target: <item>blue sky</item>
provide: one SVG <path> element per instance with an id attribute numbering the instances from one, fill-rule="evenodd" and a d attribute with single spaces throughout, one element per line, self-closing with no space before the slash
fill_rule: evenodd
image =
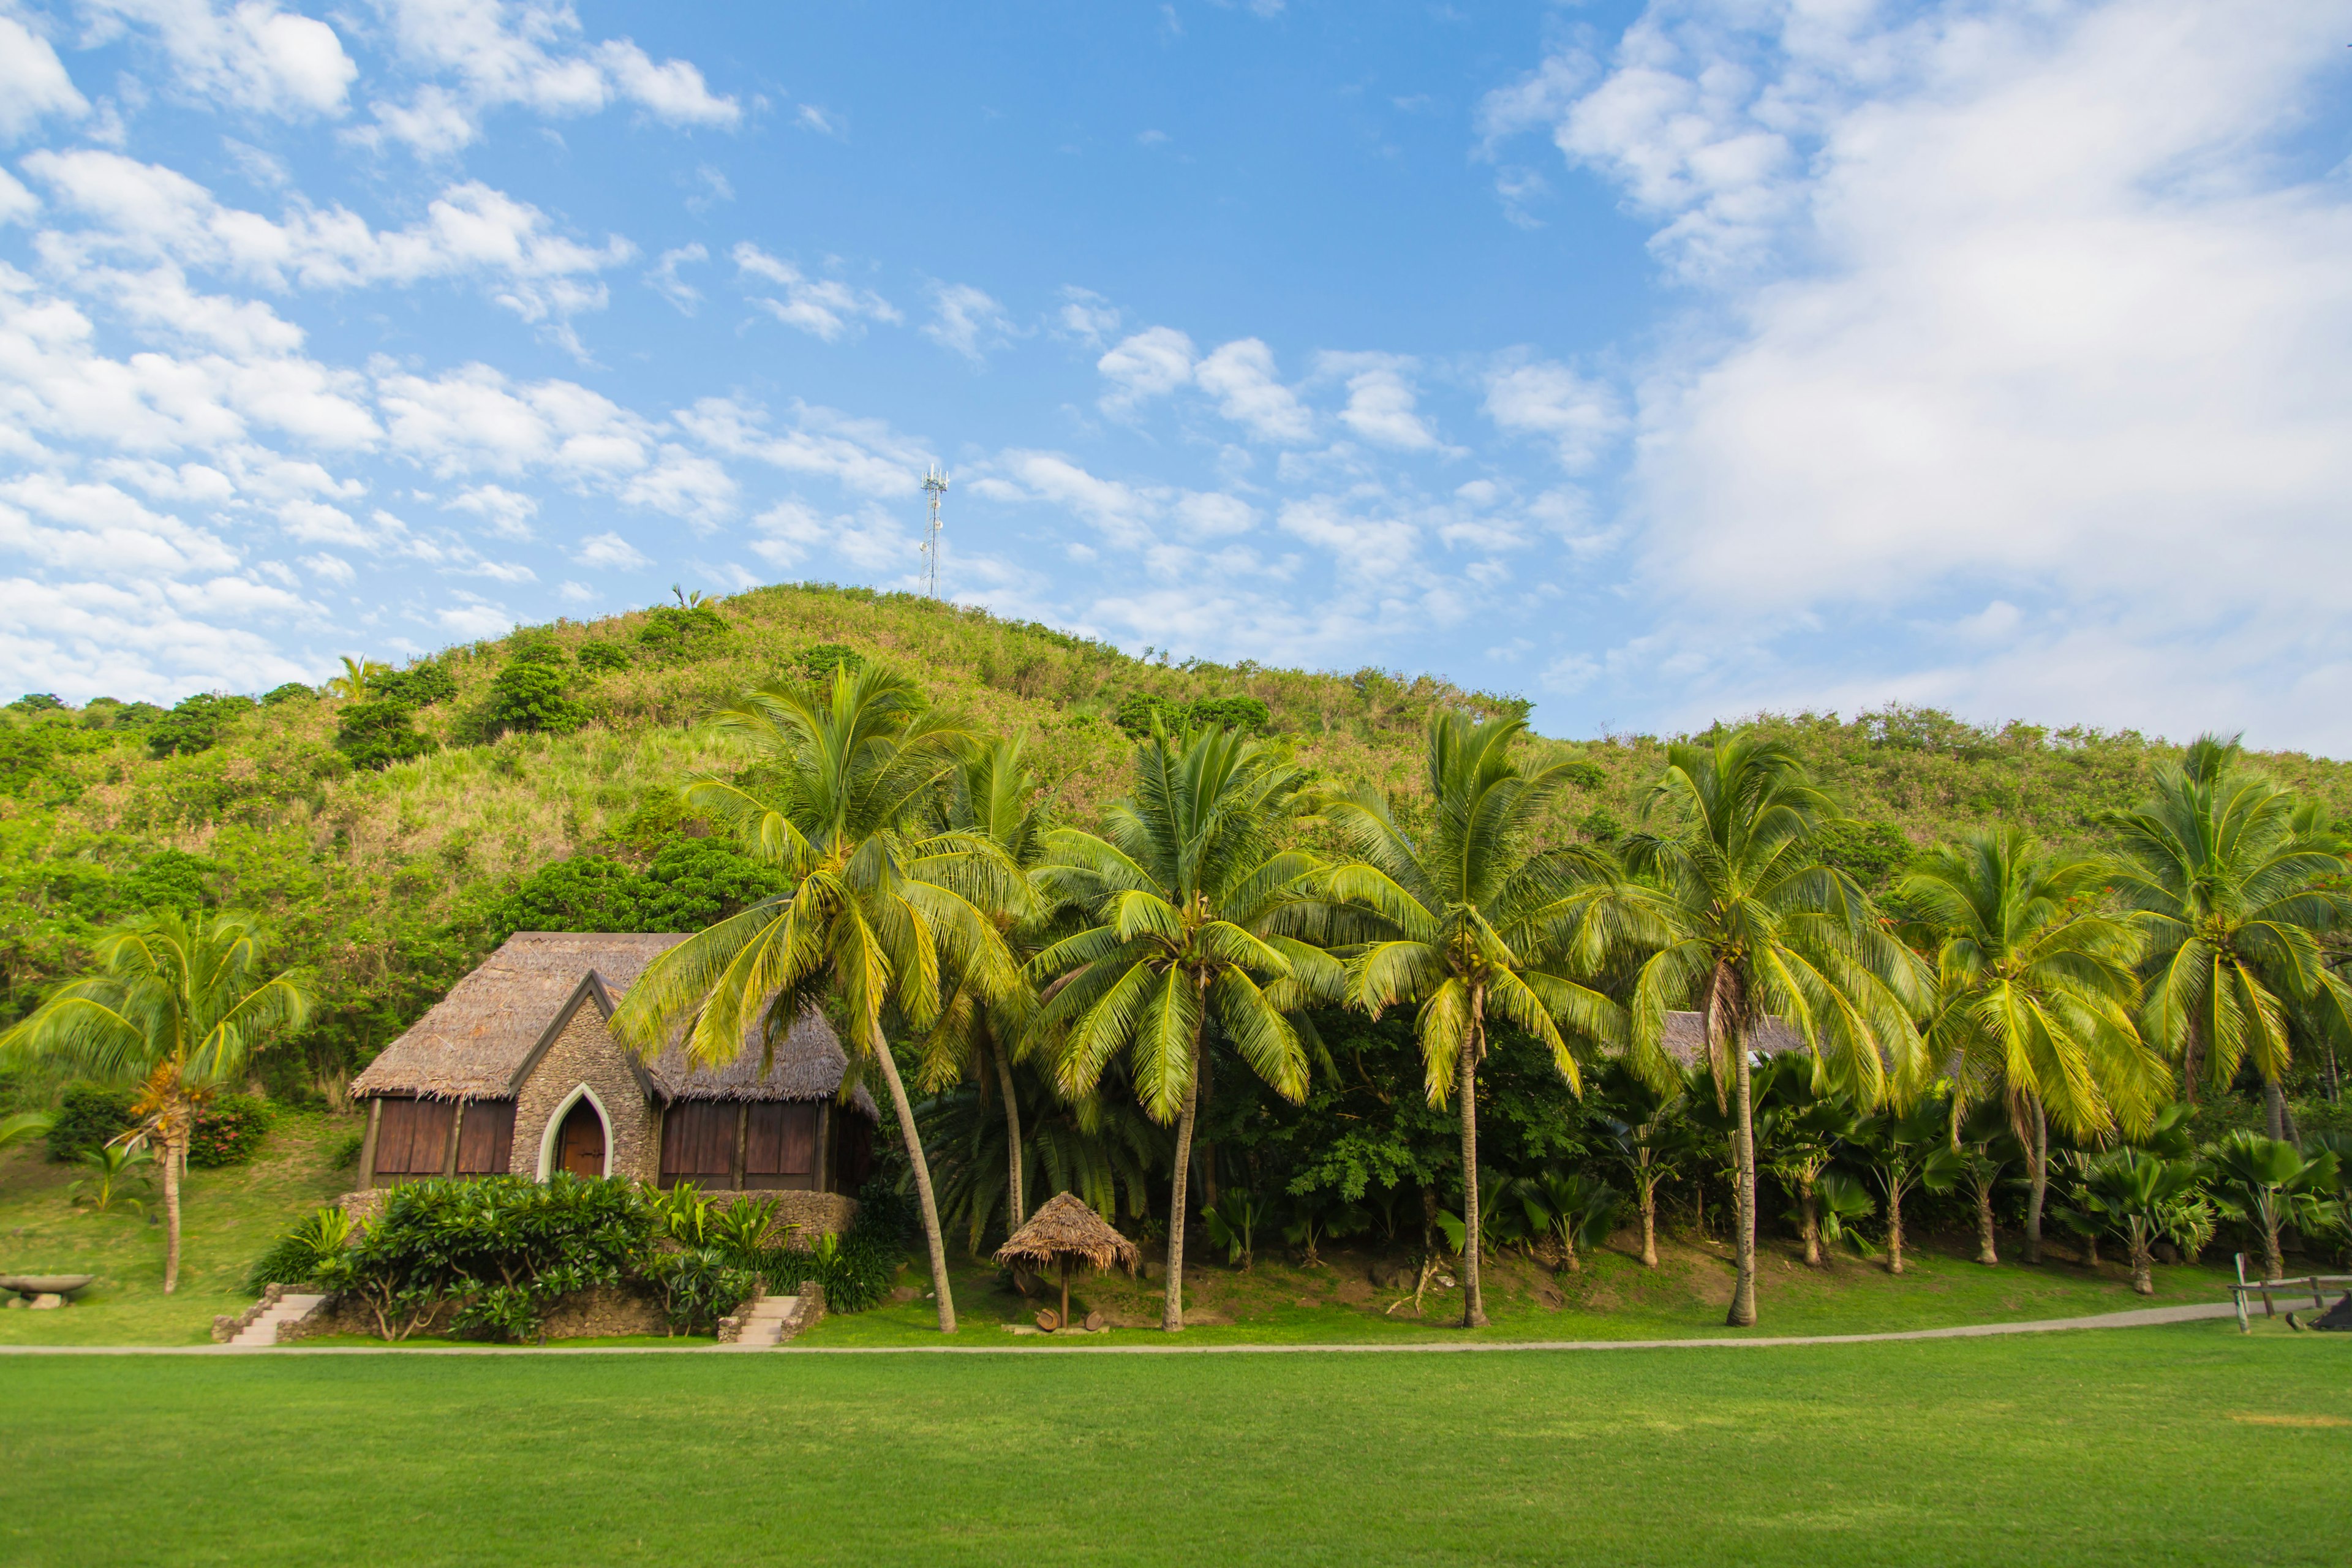
<path id="1" fill-rule="evenodd" d="M 924 466 L 950 470 L 943 593 L 1177 658 L 1424 670 L 1533 697 L 1548 733 L 1676 730 L 1757 710 L 1931 702 L 1981 720 L 2247 731 L 2258 743 L 2352 747 L 2352 646 L 2341 604 L 2352 545 L 2352 34 L 2340 4 L 1804 0 L 1506 6 L 1258 4 L 574 7 L 478 0 L 0 0 L 0 689 L 154 698 L 320 677 L 342 653 L 409 654 L 525 623 L 789 578 L 914 586 Z"/>

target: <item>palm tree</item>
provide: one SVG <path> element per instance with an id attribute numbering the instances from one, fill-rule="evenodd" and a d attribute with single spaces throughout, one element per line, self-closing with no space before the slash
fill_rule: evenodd
<path id="1" fill-rule="evenodd" d="M 2134 1291 L 2144 1296 L 2153 1296 L 2152 1244 L 2166 1230 L 2178 1204 L 2195 1190 L 2198 1173 L 2194 1163 L 2170 1161 L 2131 1148 L 2120 1148 L 2089 1161 L 2084 1168 L 2083 1202 L 2090 1226 L 2105 1223 L 2126 1238 Z"/>
<path id="2" fill-rule="evenodd" d="M 1860 887 L 1846 873 L 1824 864 L 1812 845 L 1833 808 L 1793 752 L 1780 742 L 1741 732 L 1713 744 L 1676 743 L 1644 807 L 1644 818 L 1669 812 L 1684 818 L 1673 833 L 1630 836 L 1628 866 L 1641 878 L 1612 900 L 1618 940 L 1647 951 L 1633 984 L 1628 1044 L 1634 1065 L 1659 1082 L 1674 1068 L 1662 1045 L 1669 1009 L 1697 1010 L 1719 1107 L 1732 1119 L 1738 1277 L 1727 1321 L 1742 1327 L 1756 1322 L 1756 1149 L 1749 1037 L 1768 1016 L 1785 1018 L 1860 1106 L 1915 1092 L 1924 1076 L 1923 1056 L 1911 1014 L 1925 989 L 1918 961 L 1882 929 Z"/>
<path id="3" fill-rule="evenodd" d="M 1679 1085 L 1664 1093 L 1620 1062 L 1612 1063 L 1605 1103 L 1622 1114 L 1603 1115 L 1606 1156 L 1622 1167 L 1633 1192 L 1642 1225 L 1641 1261 L 1645 1268 L 1656 1269 L 1656 1193 L 1696 1150 L 1692 1130 L 1675 1114 L 1682 1100 Z"/>
<path id="4" fill-rule="evenodd" d="M 2324 813 L 2242 766 L 2238 742 L 2207 735 L 2191 743 L 2180 765 L 2159 770 L 2152 801 L 2109 819 L 2120 831 L 2126 863 L 2114 880 L 2146 939 L 2143 1034 L 2182 1061 L 2184 1093 L 2193 1101 L 2200 1084 L 2222 1092 L 2249 1058 L 2264 1085 L 2271 1137 L 2285 1136 L 2283 1079 L 2290 1062 L 2288 1013 L 2300 1002 L 2338 1037 L 2352 1027 L 2352 986 L 2326 963 L 2319 938 L 2352 914 L 2352 897 L 2336 885 L 2347 871 L 2343 842 L 2326 828 Z"/>
<path id="5" fill-rule="evenodd" d="M 1575 776 L 1569 761 L 1540 768 L 1516 763 L 1509 752 L 1528 726 L 1517 718 L 1475 722 L 1464 714 L 1443 712 L 1431 720 L 1425 748 L 1430 828 L 1417 837 L 1397 823 L 1383 792 L 1368 784 L 1327 800 L 1323 813 L 1356 858 L 1330 869 L 1325 883 L 1330 897 L 1370 911 L 1386 930 L 1349 961 L 1349 1003 L 1375 1017 L 1391 1005 L 1416 1004 L 1415 1036 L 1424 1064 L 1429 1104 L 1458 1099 L 1464 1194 L 1464 1327 L 1484 1326 L 1475 1077 L 1486 1051 L 1489 1016 L 1541 1041 L 1570 1089 L 1581 1094 L 1579 1068 L 1560 1026 L 1605 1042 L 1622 1036 L 1623 1015 L 1614 1002 L 1570 974 L 1595 967 L 1601 955 L 1580 915 L 1591 887 L 1606 882 L 1612 868 L 1592 850 L 1538 845 L 1552 805 Z"/>
<path id="6" fill-rule="evenodd" d="M 2029 1163 L 2026 1261 L 2040 1261 L 2042 1220 L 2048 1187 L 2048 1118 L 2078 1141 L 2144 1128 L 2170 1090 L 2169 1073 L 2142 1041 L 2132 1016 L 2142 939 L 2132 925 L 2093 904 L 2115 873 L 2107 865 L 2048 854 L 2020 828 L 2009 826 L 1970 833 L 1958 845 L 1939 845 L 1901 885 L 1901 896 L 1933 934 L 1937 990 L 1926 1033 L 1937 1064 L 1954 1082 L 1956 1118 L 1979 1100 L 2002 1103 Z"/>
<path id="7" fill-rule="evenodd" d="M 2337 1155 L 2329 1150 L 2308 1161 L 2291 1142 L 2258 1137 L 2242 1130 L 2230 1135 L 2208 1151 L 2216 1181 L 2240 1205 L 2263 1238 L 2265 1279 L 2278 1279 L 2284 1270 L 2280 1232 L 2291 1226 L 2306 1230 L 2329 1228 L 2340 1220 L 2343 1210 L 2330 1196 L 2337 1183 Z"/>
<path id="8" fill-rule="evenodd" d="M 1822 1266 L 1823 1233 L 1820 1184 L 1840 1144 L 1853 1137 L 1862 1119 L 1847 1097 L 1832 1087 L 1815 1084 L 1814 1062 L 1774 1058 L 1759 1068 L 1756 1097 L 1760 1106 L 1756 1129 L 1760 1162 L 1797 1200 L 1796 1215 L 1808 1266 Z"/>
<path id="9" fill-rule="evenodd" d="M 1030 890 L 1029 875 L 1041 864 L 1048 822 L 1040 780 L 1025 763 L 1024 737 L 999 740 L 964 758 L 948 781 L 936 814 L 942 829 L 984 837 L 1021 876 L 1013 889 L 1020 897 L 996 912 L 996 924 L 1019 961 L 1033 955 L 1043 941 L 1048 907 Z M 973 1072 L 993 1071 L 1005 1127 L 1007 1235 L 1028 1218 L 1024 1187 L 1025 1149 L 1013 1067 L 1026 1053 L 1026 1025 L 1035 999 L 1026 982 L 1009 989 L 979 986 L 959 973 L 935 1025 L 923 1042 L 925 1087 L 936 1090 Z M 983 1216 L 974 1214 L 975 1247 Z"/>
<path id="10" fill-rule="evenodd" d="M 665 952 L 629 990 L 614 1017 L 615 1032 L 642 1052 L 655 1051 L 682 1018 L 693 1017 L 684 1046 L 694 1059 L 718 1066 L 736 1058 L 755 1023 L 772 1041 L 824 994 L 845 1016 L 852 1058 L 882 1074 L 898 1122 L 924 1221 L 941 1332 L 954 1332 L 955 1318 L 937 1207 L 914 1114 L 882 1022 L 888 1008 L 918 1032 L 937 1023 L 943 963 L 993 1005 L 1018 987 L 1016 969 L 992 916 L 1021 900 L 1020 877 L 993 842 L 975 833 L 920 827 L 921 807 L 974 744 L 969 735 L 929 706 L 908 678 L 877 665 L 838 669 L 824 683 L 785 683 L 754 690 L 717 715 L 719 728 L 746 742 L 756 763 L 740 783 L 704 774 L 686 787 L 686 804 L 726 824 L 793 879 L 789 891 L 748 907 Z"/>
<path id="11" fill-rule="evenodd" d="M 1876 1180 L 1887 1204 L 1889 1272 L 1897 1276 L 1905 1273 L 1903 1202 L 1906 1194 L 1921 1187 L 1938 1193 L 1948 1190 L 1965 1172 L 1965 1160 L 1950 1144 L 1948 1107 L 1932 1100 L 1922 1100 L 1906 1108 L 1888 1107 L 1861 1120 L 1848 1139 L 1848 1148 Z"/>
<path id="12" fill-rule="evenodd" d="M 325 683 L 329 696 L 354 701 L 365 700 L 370 687 L 377 678 L 390 672 L 390 665 L 362 658 L 345 656 L 341 658 L 344 672 Z"/>
<path id="13" fill-rule="evenodd" d="M 181 1249 L 181 1185 L 196 1109 L 223 1087 L 241 1082 L 252 1053 L 273 1029 L 299 1026 L 308 1016 L 311 998 L 302 980 L 290 970 L 261 978 L 268 937 L 252 916 L 229 911 L 189 914 L 167 909 L 146 913 L 102 936 L 95 946 L 96 972 L 58 988 L 31 1015 L 0 1037 L 0 1061 L 13 1056 L 58 1058 L 97 1079 L 135 1082 L 142 1091 L 133 1107 L 146 1138 L 160 1147 L 167 1233 L 163 1291 L 175 1292 Z"/>
<path id="14" fill-rule="evenodd" d="M 1339 964 L 1293 931 L 1311 930 L 1319 911 L 1297 888 L 1318 863 L 1279 841 L 1299 805 L 1307 776 L 1262 743 L 1218 728 L 1171 736 L 1156 722 L 1138 750 L 1133 795 L 1108 808 L 1102 837 L 1065 827 L 1050 832 L 1040 882 L 1090 911 L 1096 924 L 1052 945 L 1030 963 L 1033 977 L 1054 980 L 1035 1026 L 1059 1046 L 1058 1088 L 1073 1100 L 1092 1092 L 1114 1058 L 1126 1055 L 1137 1098 L 1156 1122 L 1176 1121 L 1162 1329 L 1182 1329 L 1181 1280 L 1190 1159 L 1205 1029 L 1213 1025 L 1257 1075 L 1288 1100 L 1303 1099 L 1308 1080 L 1307 1049 L 1286 1014 L 1340 989 Z"/>

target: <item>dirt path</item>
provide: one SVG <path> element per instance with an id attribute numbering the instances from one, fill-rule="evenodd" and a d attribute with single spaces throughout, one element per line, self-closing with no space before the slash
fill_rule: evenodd
<path id="1" fill-rule="evenodd" d="M 1814 1336 L 1725 1337 L 1612 1341 L 1416 1342 L 1404 1343 L 1205 1344 L 1173 1342 L 1113 1344 L 951 1344 L 863 1347 L 792 1346 L 780 1350 L 732 1345 L 572 1347 L 413 1345 L 244 1347 L 240 1346 L 0 1346 L 0 1355 L 210 1355 L 328 1356 L 339 1355 L 763 1354 L 774 1355 L 1024 1354 L 1181 1354 L 1441 1353 L 1788 1347 L 1983 1337 L 2066 1331 L 2142 1327 L 2231 1317 L 2235 1309 L 2228 1302 L 2146 1309 L 2098 1315 L 1885 1332 Z"/>

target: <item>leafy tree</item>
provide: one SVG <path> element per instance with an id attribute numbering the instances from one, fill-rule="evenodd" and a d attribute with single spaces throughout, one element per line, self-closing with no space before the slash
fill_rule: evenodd
<path id="1" fill-rule="evenodd" d="M 1126 695 L 1115 710 L 1112 723 L 1136 740 L 1147 739 L 1155 722 L 1171 731 L 1191 728 L 1220 728 L 1252 735 L 1263 733 L 1271 722 L 1271 710 L 1261 699 L 1246 695 L 1196 699 L 1187 704 L 1156 693 L 1139 691 Z"/>
<path id="2" fill-rule="evenodd" d="M 1917 962 L 1882 929 L 1853 877 L 1822 862 L 1811 843 L 1833 810 L 1796 754 L 1783 743 L 1742 732 L 1707 745 L 1676 743 L 1649 798 L 1649 811 L 1680 816 L 1673 832 L 1635 835 L 1627 845 L 1628 864 L 1645 879 L 1617 894 L 1611 913 L 1622 942 L 1649 954 L 1640 963 L 1630 1009 L 1630 1047 L 1635 1064 L 1658 1079 L 1670 1069 L 1662 1044 L 1668 1009 L 1685 1005 L 1699 1012 L 1718 1106 L 1733 1118 L 1738 1279 L 1728 1321 L 1738 1327 L 1756 1321 L 1756 1161 L 1749 1037 L 1768 1016 L 1786 1019 L 1830 1068 L 1832 1079 L 1866 1106 L 1887 1094 L 1916 1088 L 1925 1066 L 1910 1008 L 1925 993 Z"/>
<path id="3" fill-rule="evenodd" d="M 527 877 L 501 904 L 495 923 L 501 931 L 535 931 L 589 932 L 624 932 L 647 930 L 644 913 L 646 879 L 629 867 L 613 859 L 584 855 L 551 863 Z"/>
<path id="4" fill-rule="evenodd" d="M 1904 899 L 1919 918 L 1936 952 L 1936 994 L 1926 1033 L 1938 1065 L 1954 1079 L 1957 1117 L 1971 1103 L 1989 1100 L 2003 1106 L 2029 1163 L 2026 1261 L 2038 1263 L 2048 1174 L 2048 1118 L 2053 1114 L 2068 1135 L 2083 1140 L 2146 1127 L 2169 1088 L 2169 1074 L 2142 1042 L 2132 1016 L 2140 937 L 2131 925 L 2095 904 L 2111 872 L 2098 861 L 2056 858 L 2014 826 L 1970 833 L 1958 845 L 1938 845 L 1901 885 Z"/>
<path id="5" fill-rule="evenodd" d="M 1623 1170 L 1633 1192 L 1642 1227 L 1641 1260 L 1645 1268 L 1656 1268 L 1656 1193 L 1661 1184 L 1671 1179 L 1697 1151 L 1691 1128 L 1675 1115 L 1682 1098 L 1679 1086 L 1664 1093 L 1621 1061 L 1612 1063 L 1602 1097 L 1609 1109 L 1601 1121 L 1608 1140 L 1602 1146 L 1606 1156 Z"/>
<path id="6" fill-rule="evenodd" d="M 63 710 L 66 705 L 54 693 L 41 692 L 28 692 L 11 701 L 7 706 L 12 710 L 28 713 Z"/>
<path id="7" fill-rule="evenodd" d="M 724 639 L 730 628 L 727 622 L 715 609 L 705 604 L 676 606 L 657 605 L 648 610 L 647 617 L 635 633 L 637 643 L 649 653 L 665 659 L 677 659 L 699 656 Z"/>
<path id="8" fill-rule="evenodd" d="M 412 708 L 425 708 L 454 698 L 458 689 L 455 679 L 445 665 L 435 661 L 425 661 L 398 671 L 385 671 L 369 679 L 368 692 L 379 700 L 402 703 Z"/>
<path id="9" fill-rule="evenodd" d="M 211 902 L 211 892 L 221 868 L 214 859 L 167 847 L 144 858 L 125 879 L 124 893 L 138 907 L 149 909 L 172 908 L 187 914 Z"/>
<path id="10" fill-rule="evenodd" d="M 1464 1327 L 1484 1325 L 1478 1235 L 1476 1071 L 1486 1052 L 1489 1014 L 1542 1041 L 1570 1089 L 1581 1093 L 1579 1069 L 1560 1025 L 1603 1042 L 1622 1036 L 1623 1013 L 1601 993 L 1572 977 L 1574 963 L 1559 943 L 1591 878 L 1606 875 L 1605 865 L 1580 848 L 1541 848 L 1538 841 L 1551 805 L 1569 780 L 1560 767 L 1517 764 L 1509 752 L 1527 726 L 1517 718 L 1475 722 L 1463 714 L 1440 714 L 1429 722 L 1425 764 L 1433 822 L 1427 834 L 1413 837 L 1397 823 L 1381 791 L 1368 785 L 1324 803 L 1324 815 L 1356 858 L 1330 869 L 1324 881 L 1332 898 L 1370 912 L 1380 935 L 1349 963 L 1349 1001 L 1372 1016 L 1401 1002 L 1417 1005 L 1416 1035 L 1427 1067 L 1426 1094 L 1434 1106 L 1454 1096 L 1459 1108 L 1465 1196 Z"/>
<path id="11" fill-rule="evenodd" d="M 795 662 L 804 678 L 812 679 L 828 679 L 836 670 L 846 668 L 854 672 L 864 666 L 865 660 L 862 655 L 849 646 L 835 643 L 815 644 L 801 652 Z"/>
<path id="12" fill-rule="evenodd" d="M 1847 1141 L 1847 1147 L 1875 1180 L 1886 1204 L 1890 1274 L 1905 1273 L 1903 1199 L 1918 1187 L 1939 1193 L 1948 1190 L 1964 1172 L 1964 1161 L 1948 1142 L 1949 1123 L 1948 1107 L 1935 1100 L 1923 1100 L 1907 1109 L 1885 1109 L 1860 1120 Z"/>
<path id="13" fill-rule="evenodd" d="M 265 935 L 251 917 L 240 913 L 193 914 L 159 910 L 108 932 L 96 945 L 97 973 L 62 986 L 25 1020 L 0 1037 L 0 1063 L 14 1056 L 58 1058 L 98 1078 L 137 1081 L 141 1091 L 134 1109 L 147 1137 L 161 1147 L 167 1236 L 163 1290 L 175 1291 L 181 1247 L 180 1181 L 197 1108 L 222 1088 L 241 1081 L 253 1051 L 274 1029 L 299 1026 L 310 1013 L 310 994 L 299 975 L 284 971 L 262 979 Z"/>
<path id="14" fill-rule="evenodd" d="M 1294 1103 L 1307 1090 L 1307 1055 L 1286 1014 L 1318 994 L 1336 995 L 1341 975 L 1327 952 L 1286 932 L 1312 927 L 1297 885 L 1316 862 L 1279 842 L 1298 807 L 1307 777 L 1260 743 L 1219 729 L 1171 737 L 1156 726 L 1137 754 L 1133 794 L 1108 808 L 1103 837 L 1064 827 L 1051 832 L 1038 880 L 1051 894 L 1083 907 L 1097 923 L 1045 949 L 1028 967 L 1037 980 L 1065 976 L 1037 1017 L 1045 1037 L 1059 1043 L 1059 1087 L 1072 1099 L 1090 1095 L 1115 1058 L 1126 1056 L 1135 1092 L 1154 1121 L 1176 1121 L 1162 1330 L 1181 1331 L 1185 1213 L 1204 1031 L 1213 1025 L 1260 1078 Z"/>
<path id="15" fill-rule="evenodd" d="M 551 627 L 545 626 L 518 627 L 507 639 L 505 645 L 510 662 L 540 664 L 553 668 L 560 668 L 571 663 L 571 656 Z"/>
<path id="16" fill-rule="evenodd" d="M 683 838 L 671 839 L 657 851 L 645 873 L 639 902 L 641 931 L 688 932 L 703 929 L 757 903 L 788 892 L 790 878 L 777 867 L 747 853 L 736 844 L 721 837 Z"/>
<path id="17" fill-rule="evenodd" d="M 2238 1203 L 2263 1238 L 2265 1279 L 2277 1279 L 2284 1273 L 2280 1233 L 2290 1226 L 2305 1231 L 2328 1229 L 2342 1220 L 2343 1207 L 2332 1196 L 2337 1183 L 2337 1155 L 2331 1150 L 2307 1161 L 2293 1143 L 2242 1131 L 2229 1135 L 2209 1152 L 2217 1185 Z"/>
<path id="18" fill-rule="evenodd" d="M 1026 762 L 1023 738 L 998 741 L 964 757 L 944 789 L 935 812 L 940 829 L 986 838 L 1020 874 L 1016 899 L 997 913 L 996 921 L 1013 952 L 1025 965 L 1046 939 L 1050 905 L 1033 892 L 1030 879 L 1044 858 L 1048 821 L 1040 781 Z M 1010 990 L 992 990 L 955 975 L 939 1020 L 923 1043 L 925 1083 L 935 1089 L 971 1073 L 993 1071 L 1003 1117 L 1007 1179 L 1003 1193 L 1008 1234 L 1027 1220 L 1024 1148 L 1013 1064 L 1028 1053 L 1027 1024 L 1036 998 L 1026 980 Z"/>
<path id="19" fill-rule="evenodd" d="M 353 701 L 344 706 L 339 714 L 336 745 L 356 769 L 376 771 L 433 752 L 437 745 L 431 738 L 416 731 L 411 709 L 405 702 L 386 700 Z"/>
<path id="20" fill-rule="evenodd" d="M 2325 963 L 2320 938 L 2352 915 L 2352 896 L 2344 891 L 2345 849 L 2315 804 L 2302 804 L 2242 764 L 2239 743 L 2207 735 L 2192 743 L 2179 765 L 2158 769 L 2154 797 L 2139 808 L 2112 816 L 2126 859 L 2115 884 L 2146 938 L 2143 1034 L 2182 1060 L 2185 1097 L 2194 1100 L 2200 1083 L 2222 1092 L 2249 1060 L 2263 1083 L 2272 1138 L 2284 1135 L 2282 1080 L 2291 1062 L 2288 1016 L 2292 1003 L 2309 1004 L 2332 1035 L 2352 1034 L 2352 987 Z"/>
<path id="21" fill-rule="evenodd" d="M 147 744 L 154 756 L 190 755 L 210 750 L 218 743 L 227 721 L 257 705 L 251 698 L 214 693 L 198 693 L 184 700 L 148 731 Z"/>
<path id="22" fill-rule="evenodd" d="M 567 679 L 557 667 L 534 659 L 520 659 L 506 666 L 493 680 L 488 696 L 488 718 L 494 726 L 507 731 L 568 734 L 588 721 L 588 709 L 569 694 Z"/>
<path id="23" fill-rule="evenodd" d="M 627 649 L 618 643 L 610 641 L 593 641 L 583 645 L 578 653 L 578 663 L 582 668 L 598 672 L 608 672 L 628 668 L 632 661 Z"/>
<path id="24" fill-rule="evenodd" d="M 312 688 L 301 682 L 286 682 L 265 692 L 260 700 L 264 706 L 274 707 L 288 701 L 314 700 L 317 694 Z"/>
<path id="25" fill-rule="evenodd" d="M 615 1031 L 642 1049 L 652 1049 L 681 1017 L 694 1016 L 686 1047 L 696 1059 L 719 1065 L 739 1056 L 752 1027 L 780 1034 L 823 995 L 832 998 L 854 1058 L 881 1072 L 899 1122 L 929 1245 L 941 1331 L 956 1325 L 937 1205 L 913 1110 L 883 1025 L 887 1009 L 920 1032 L 937 1021 L 942 962 L 998 993 L 1018 984 L 1013 963 L 990 914 L 1012 899 L 1017 874 L 991 842 L 965 833 L 926 833 L 913 827 L 920 804 L 950 776 L 971 737 L 927 705 L 908 678 L 871 665 L 858 671 L 837 670 L 828 684 L 763 687 L 719 712 L 717 724 L 747 745 L 757 764 L 743 783 L 703 774 L 687 787 L 688 805 L 726 825 L 792 880 L 791 889 L 718 922 L 662 955 L 630 990 L 614 1017 Z"/>

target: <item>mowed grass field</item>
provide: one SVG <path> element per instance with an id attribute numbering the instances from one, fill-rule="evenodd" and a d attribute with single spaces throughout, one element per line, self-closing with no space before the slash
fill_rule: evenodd
<path id="1" fill-rule="evenodd" d="M 1444 1354 L 502 1356 L 7 1357 L 0 1367 L 0 1560 L 15 1563 L 1320 1563 L 2282 1564 L 2341 1563 L 2352 1507 L 2352 1342 L 2200 1324 L 2000 1339 L 1791 1348 Z"/>

